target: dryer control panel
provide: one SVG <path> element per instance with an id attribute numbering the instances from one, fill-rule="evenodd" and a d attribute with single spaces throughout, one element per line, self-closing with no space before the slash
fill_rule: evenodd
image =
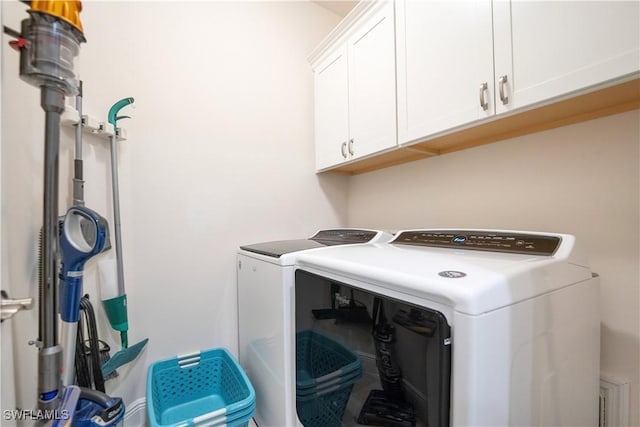
<path id="1" fill-rule="evenodd" d="M 546 256 L 553 255 L 561 243 L 561 238 L 557 236 L 534 234 L 499 232 L 480 230 L 412 230 L 402 232 L 390 243 L 444 248 L 478 250 L 496 252 L 502 252 Z"/>

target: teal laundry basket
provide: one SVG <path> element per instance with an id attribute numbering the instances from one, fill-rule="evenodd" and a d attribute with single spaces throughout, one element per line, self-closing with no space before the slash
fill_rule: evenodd
<path id="1" fill-rule="evenodd" d="M 305 427 L 341 427 L 344 413 L 354 385 L 362 376 L 362 363 L 359 357 L 349 349 L 331 338 L 311 330 L 297 332 L 296 339 L 296 408 L 299 419 Z"/>
<path id="2" fill-rule="evenodd" d="M 296 396 L 296 407 L 298 416 L 300 420 L 305 427 L 341 427 L 343 418 L 353 387 L 353 382 L 349 382 L 337 386 L 331 389 L 307 396 Z"/>
<path id="3" fill-rule="evenodd" d="M 180 356 L 156 362 L 149 366 L 147 377 L 147 409 L 150 427 L 183 427 L 205 425 L 209 426 L 226 425 L 231 427 L 246 426 L 255 413 L 255 391 L 247 376 L 233 356 L 223 347 Z"/>
<path id="4" fill-rule="evenodd" d="M 320 333 L 310 330 L 305 330 L 296 334 L 296 386 L 298 390 L 318 387 L 325 383 L 339 380 L 362 370 L 362 363 L 359 357 L 349 349 L 336 341 Z"/>

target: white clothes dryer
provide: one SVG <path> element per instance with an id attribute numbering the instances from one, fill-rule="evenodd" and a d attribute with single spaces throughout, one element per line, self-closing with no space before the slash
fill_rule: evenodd
<path id="1" fill-rule="evenodd" d="M 277 427 L 294 426 L 296 422 L 293 388 L 295 378 L 290 370 L 284 368 L 296 362 L 290 359 L 294 351 L 293 285 L 295 257 L 299 254 L 334 246 L 353 245 L 375 242 L 391 241 L 392 235 L 382 231 L 349 228 L 320 230 L 310 238 L 259 243 L 241 246 L 237 256 L 237 271 L 239 327 L 239 360 L 256 391 L 256 411 L 254 419 L 260 427 L 271 426 Z"/>
<path id="2" fill-rule="evenodd" d="M 376 382 L 364 384 L 366 378 L 356 382 L 345 411 L 335 425 L 377 424 L 431 426 L 598 426 L 600 327 L 598 277 L 591 271 L 584 251 L 573 236 L 565 234 L 513 231 L 432 229 L 402 231 L 389 243 L 330 248 L 296 255 L 295 280 L 295 303 L 296 333 L 311 330 L 327 335 L 364 358 L 375 359 Z M 327 320 L 318 314 L 330 307 L 337 286 L 344 299 L 351 295 L 370 312 L 370 325 L 337 318 Z M 377 309 L 382 304 L 386 313 L 389 347 L 381 349 L 372 331 Z M 400 377 L 399 391 L 394 410 L 381 399 L 373 410 L 364 399 L 392 388 L 391 380 Z M 295 358 L 290 356 L 285 370 L 295 376 Z M 290 405 L 296 405 L 295 397 L 290 394 Z"/>

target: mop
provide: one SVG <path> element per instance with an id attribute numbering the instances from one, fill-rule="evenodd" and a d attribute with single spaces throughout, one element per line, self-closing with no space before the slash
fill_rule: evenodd
<path id="1" fill-rule="evenodd" d="M 108 113 L 109 122 L 114 126 L 114 131 L 111 137 L 111 163 L 115 240 L 117 279 L 117 295 L 112 298 L 103 299 L 103 305 L 112 328 L 120 332 L 122 349 L 113 355 L 102 367 L 102 374 L 107 376 L 118 368 L 136 359 L 148 342 L 148 337 L 133 346 L 128 346 L 128 328 L 127 299 L 124 284 L 123 256 L 122 251 L 121 230 L 117 165 L 117 120 L 128 117 L 116 115 L 122 108 L 134 102 L 134 98 L 125 98 L 113 104 Z M 112 292 L 112 281 L 109 274 L 105 272 L 105 263 L 98 266 L 101 271 L 101 289 L 103 298 Z"/>

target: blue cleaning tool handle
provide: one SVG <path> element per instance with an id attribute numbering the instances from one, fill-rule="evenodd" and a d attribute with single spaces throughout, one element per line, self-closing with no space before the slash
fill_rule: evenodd
<path id="1" fill-rule="evenodd" d="M 129 98 L 124 98 L 116 102 L 110 109 L 108 113 L 108 121 L 114 126 L 114 130 L 117 126 L 117 120 L 123 118 L 128 118 L 128 116 L 117 116 L 118 112 L 123 108 L 128 105 L 134 103 L 134 98 L 128 97 Z"/>
<path id="2" fill-rule="evenodd" d="M 69 272 L 77 272 L 82 270 L 86 261 L 103 250 L 106 240 L 106 228 L 100 221 L 99 215 L 91 209 L 80 206 L 74 206 L 69 209 L 64 218 L 62 232 L 60 238 L 60 246 L 62 254 L 63 272 L 67 276 Z"/>
<path id="3" fill-rule="evenodd" d="M 60 273 L 61 282 L 60 287 L 59 311 L 63 320 L 69 322 L 76 322 L 79 317 L 80 300 L 82 292 L 82 278 L 85 261 L 103 251 L 106 240 L 106 228 L 100 221 L 99 215 L 90 209 L 80 206 L 76 206 L 69 209 L 64 218 L 62 230 L 60 237 L 60 247 L 62 258 L 62 267 Z"/>
<path id="4" fill-rule="evenodd" d="M 82 294 L 83 282 L 81 277 L 65 277 L 60 283 L 60 294 L 59 309 L 62 320 L 69 323 L 73 323 L 78 322 L 80 311 L 80 302 Z"/>

